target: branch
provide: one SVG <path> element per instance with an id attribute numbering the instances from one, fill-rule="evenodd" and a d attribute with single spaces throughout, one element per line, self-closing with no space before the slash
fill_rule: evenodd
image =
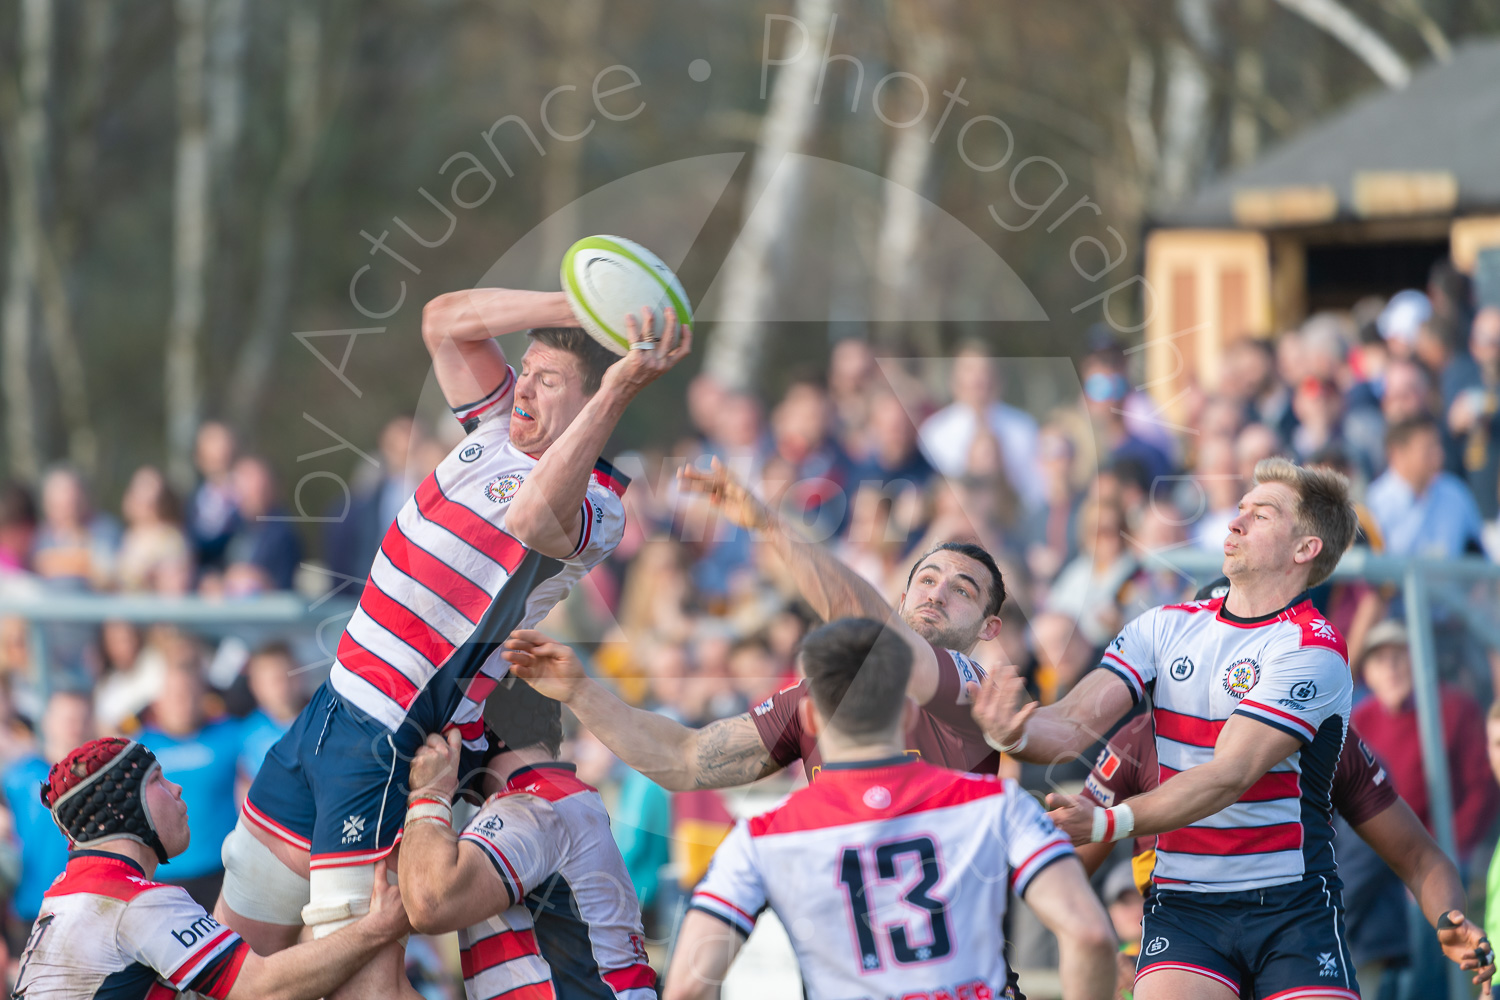
<path id="1" fill-rule="evenodd" d="M 1361 60 L 1387 86 L 1394 89 L 1404 88 L 1410 81 L 1411 71 L 1405 61 L 1387 41 L 1361 20 L 1352 11 L 1337 0 L 1276 0 L 1284 7 L 1332 35 Z"/>

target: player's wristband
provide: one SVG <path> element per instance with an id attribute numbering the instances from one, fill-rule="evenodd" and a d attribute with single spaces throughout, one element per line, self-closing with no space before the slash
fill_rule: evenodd
<path id="1" fill-rule="evenodd" d="M 1028 739 L 1028 734 L 1023 730 L 1021 737 L 1012 744 L 1004 745 L 998 743 L 986 733 L 984 735 L 985 742 L 992 748 L 1003 754 L 1015 754 L 1022 750 L 1027 745 Z"/>
<path id="2" fill-rule="evenodd" d="M 1125 804 L 1111 808 L 1095 807 L 1091 832 L 1091 843 L 1112 842 L 1130 837 L 1133 833 L 1135 821 L 1132 808 Z"/>
<path id="3" fill-rule="evenodd" d="M 433 798 L 421 797 L 410 800 L 406 813 L 405 821 L 408 826 L 421 821 L 429 821 L 441 823 L 452 828 L 452 805 Z"/>

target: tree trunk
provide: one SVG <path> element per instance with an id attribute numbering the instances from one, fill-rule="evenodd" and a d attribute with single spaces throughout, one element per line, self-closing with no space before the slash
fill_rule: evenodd
<path id="1" fill-rule="evenodd" d="M 548 118 L 559 135 L 572 136 L 585 129 L 591 110 L 584 95 L 586 81 L 597 71 L 597 27 L 604 14 L 602 0 L 555 0 L 536 9 L 550 36 L 550 49 L 561 54 L 556 64 L 555 80 L 578 87 L 577 91 L 559 95 L 549 107 Z M 549 152 L 540 180 L 541 219 L 551 220 L 555 213 L 563 213 L 544 231 L 544 248 L 538 258 L 539 282 L 556 282 L 558 263 L 575 237 L 572 206 L 580 194 L 582 155 L 587 138 L 574 141 L 558 140 L 550 135 L 543 139 Z"/>
<path id="2" fill-rule="evenodd" d="M 35 303 L 40 257 L 39 186 L 47 141 L 47 101 L 50 86 L 55 9 L 52 0 L 22 0 L 19 13 L 20 94 L 8 88 L 3 100 L 6 135 L 4 144 L 10 181 L 10 229 L 6 291 L 3 315 L 3 352 L 9 462 L 12 475 L 24 481 L 36 480 L 42 464 L 37 438 L 38 406 L 31 370 L 31 354 L 35 322 Z"/>
<path id="3" fill-rule="evenodd" d="M 279 334 L 283 331 L 292 293 L 297 244 L 295 210 L 311 175 L 315 153 L 327 116 L 327 102 L 322 92 L 323 24 L 318 4 L 298 4 L 288 13 L 286 25 L 285 108 L 286 133 L 281 157 L 261 214 L 263 219 L 260 249 L 260 275 L 249 332 L 240 349 L 228 387 L 228 416 L 235 427 L 247 434 L 258 415 L 273 369 Z"/>
<path id="4" fill-rule="evenodd" d="M 1276 0 L 1283 6 L 1330 34 L 1360 59 L 1388 87 L 1398 89 L 1405 87 L 1410 80 L 1411 72 L 1405 61 L 1387 41 L 1338 0 Z"/>
<path id="5" fill-rule="evenodd" d="M 201 403 L 201 349 L 212 234 L 210 145 L 204 97 L 208 10 L 208 0 L 177 0 L 176 73 L 178 128 L 174 183 L 173 280 L 171 313 L 167 332 L 164 390 L 168 474 L 175 486 L 184 491 L 191 487 L 193 478 L 192 452 Z"/>
<path id="6" fill-rule="evenodd" d="M 707 345 L 704 368 L 726 387 L 741 388 L 753 385 L 762 366 L 766 332 L 762 318 L 775 288 L 773 269 L 778 248 L 796 232 L 796 212 L 805 182 L 789 164 L 777 174 L 787 155 L 803 149 L 816 119 L 817 109 L 813 102 L 821 56 L 833 14 L 833 0 L 797 0 L 794 17 L 808 30 L 802 57 L 778 69 L 760 135 L 744 203 L 744 223 L 734 251 L 741 266 L 727 276 L 719 323 Z M 803 36 L 789 24 L 783 58 L 792 59 Z"/>

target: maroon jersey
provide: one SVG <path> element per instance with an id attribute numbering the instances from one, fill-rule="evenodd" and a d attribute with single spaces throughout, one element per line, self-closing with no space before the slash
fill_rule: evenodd
<path id="1" fill-rule="evenodd" d="M 979 774 L 995 775 L 1000 755 L 987 744 L 972 716 L 966 683 L 980 683 L 986 674 L 977 662 L 960 652 L 933 647 L 938 659 L 939 681 L 934 698 L 921 708 L 907 738 L 908 752 L 942 767 Z M 812 780 L 823 765 L 816 739 L 802 727 L 797 705 L 809 693 L 805 679 L 777 693 L 753 709 L 750 715 L 773 761 L 784 768 L 801 758 L 808 780 Z"/>
<path id="2" fill-rule="evenodd" d="M 1160 780 L 1153 717 L 1150 712 L 1141 712 L 1129 719 L 1110 737 L 1085 782 L 1083 796 L 1101 806 L 1111 807 L 1126 799 L 1156 789 Z M 1331 790 L 1332 805 L 1350 825 L 1356 827 L 1387 809 L 1397 800 L 1397 794 L 1382 765 L 1351 725 L 1336 769 Z M 1133 845 L 1133 866 L 1139 886 L 1144 876 L 1148 882 L 1154 861 L 1155 835 L 1136 838 Z"/>

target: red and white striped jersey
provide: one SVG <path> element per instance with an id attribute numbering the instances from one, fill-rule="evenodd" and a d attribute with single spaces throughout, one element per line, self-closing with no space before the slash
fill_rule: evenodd
<path id="1" fill-rule="evenodd" d="M 508 669 L 497 649 L 513 629 L 533 626 L 619 543 L 625 519 L 621 496 L 628 481 L 602 460 L 596 466 L 578 513 L 581 530 L 578 548 L 565 560 L 552 559 L 529 549 L 504 529 L 509 505 L 538 460 L 512 446 L 508 432 L 516 376 L 510 369 L 504 382 L 480 402 L 453 410 L 470 433 L 421 484 L 386 533 L 357 608 L 340 642 L 330 682 L 339 696 L 395 732 L 409 722 L 425 733 L 439 732 L 450 723 L 459 725 L 470 749 L 484 749 L 481 714 L 484 698 Z"/>
<path id="2" fill-rule="evenodd" d="M 1174 889 L 1214 892 L 1264 888 L 1334 872 L 1330 793 L 1351 710 L 1352 682 L 1344 639 L 1303 594 L 1281 612 L 1254 619 L 1240 619 L 1223 608 L 1224 598 L 1154 608 L 1127 624 L 1105 653 L 1102 665 L 1122 678 L 1138 701 L 1148 688 L 1152 693 L 1160 781 L 1165 784 L 1176 773 L 1212 760 L 1219 733 L 1231 715 L 1245 716 L 1297 737 L 1302 747 L 1263 776 L 1235 803 L 1184 828 L 1157 836 L 1155 882 Z"/>
<path id="3" fill-rule="evenodd" d="M 584 1000 L 656 1000 L 655 977 L 647 961 L 640 909 L 634 887 L 610 830 L 608 813 L 597 791 L 577 779 L 570 764 L 552 763 L 523 768 L 511 775 L 504 790 L 489 799 L 459 837 L 482 850 L 519 903 L 489 919 L 460 931 L 461 962 L 468 1000 L 555 1000 L 560 997 Z"/>
<path id="4" fill-rule="evenodd" d="M 823 764 L 817 780 L 768 813 L 739 822 L 718 850 L 690 904 L 748 935 L 760 910 L 769 905 L 789 933 L 809 998 L 899 997 L 909 993 L 971 998 L 1004 996 L 1008 978 L 1002 926 L 1010 888 L 1023 897 L 1037 873 L 1056 860 L 1074 855 L 1069 842 L 1032 798 L 1011 781 L 951 771 L 908 756 L 880 761 Z"/>
<path id="5" fill-rule="evenodd" d="M 15 994 L 31 1000 L 166 1000 L 187 991 L 222 1000 L 234 984 L 250 949 L 237 934 L 211 917 L 183 888 L 150 881 L 138 865 L 122 856 L 102 851 L 73 851 L 66 868 L 43 897 L 43 905 L 21 959 Z"/>

